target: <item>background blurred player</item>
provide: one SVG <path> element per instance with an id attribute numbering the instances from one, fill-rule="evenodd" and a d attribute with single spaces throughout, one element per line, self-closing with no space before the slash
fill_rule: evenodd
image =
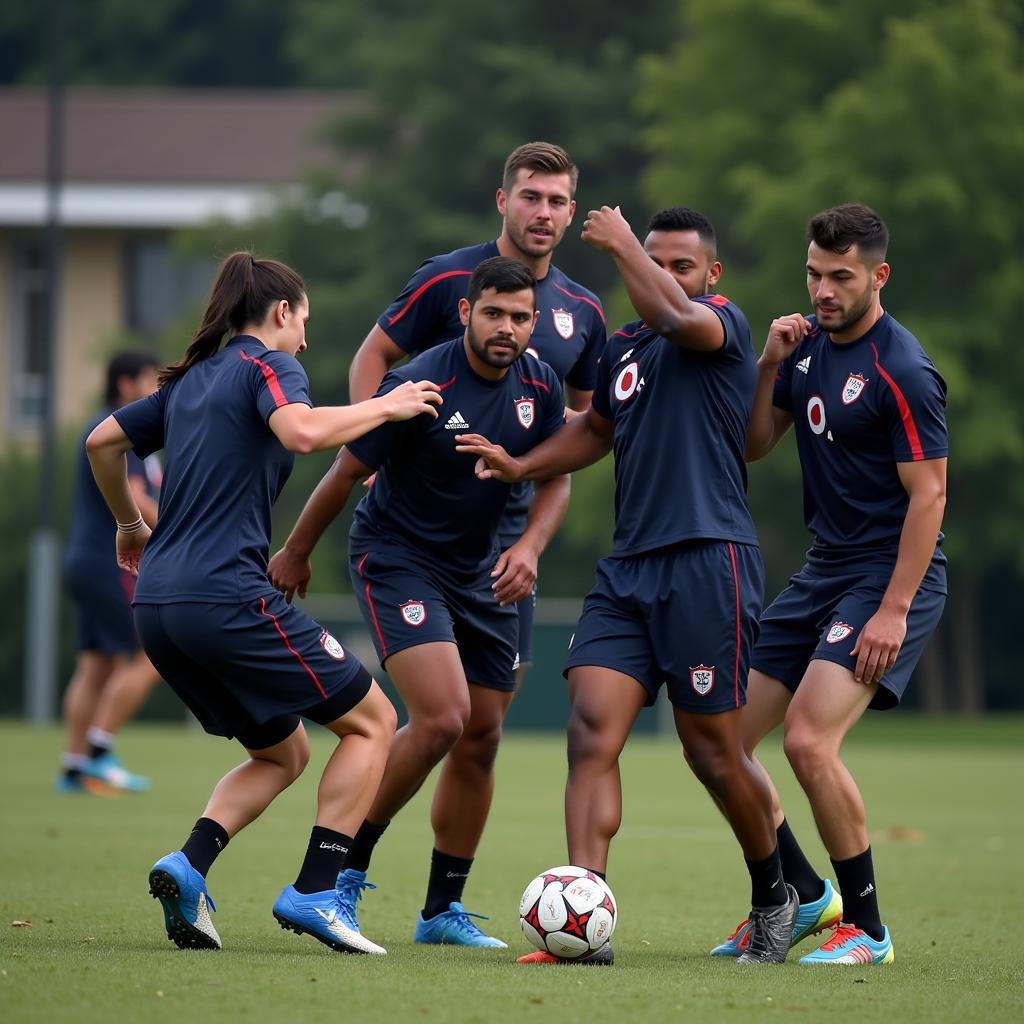
<path id="1" fill-rule="evenodd" d="M 677 731 L 692 769 L 722 806 L 741 846 L 751 878 L 751 933 L 740 963 L 779 963 L 786 957 L 798 896 L 783 882 L 766 784 L 742 748 L 740 710 L 745 698 L 747 669 L 763 592 L 763 566 L 747 504 L 743 452 L 756 373 L 749 328 L 743 313 L 723 296 L 711 293 L 721 274 L 713 228 L 704 216 L 687 208 L 666 209 L 652 217 L 642 246 L 618 209 L 589 212 L 582 238 L 614 258 L 636 311 L 643 318 L 612 334 L 602 358 L 591 409 L 518 461 L 478 434 L 460 437 L 461 449 L 482 456 L 477 472 L 485 479 L 540 479 L 588 466 L 614 449 L 616 485 L 613 552 L 598 564 L 596 585 L 585 600 L 567 660 L 570 700 L 566 820 L 569 862 L 605 874 L 610 842 L 622 822 L 618 759 L 637 716 L 667 683 Z M 579 963 L 611 963 L 612 948 L 606 947 Z M 525 963 L 556 963 L 542 950 L 519 959 Z"/>
<path id="2" fill-rule="evenodd" d="M 64 578 L 75 606 L 78 625 L 76 666 L 63 700 L 66 744 L 56 785 L 59 792 L 108 792 L 112 790 L 147 791 L 149 779 L 125 770 L 113 749 L 120 728 L 135 715 L 159 677 L 141 647 L 132 618 L 130 603 L 136 580 L 117 565 L 115 548 L 116 524 L 95 482 L 86 453 L 85 440 L 95 426 L 113 411 L 154 392 L 157 386 L 157 363 L 155 357 L 146 352 L 126 351 L 113 356 L 106 367 L 105 409 L 90 422 L 81 438 L 76 463 L 70 534 L 64 557 Z M 128 480 L 136 503 L 150 528 L 156 523 L 159 464 L 154 458 L 144 462 L 128 452 Z"/>
<path id="3" fill-rule="evenodd" d="M 207 871 L 232 836 L 256 818 L 304 770 L 310 751 L 300 715 L 333 731 L 339 740 L 320 781 L 316 821 L 300 873 L 281 893 L 272 909 L 281 926 L 312 935 L 335 950 L 380 954 L 386 951 L 363 937 L 338 902 L 333 884 L 354 832 L 377 789 L 396 721 L 393 707 L 362 666 L 323 627 L 284 601 L 265 575 L 273 505 L 294 465 L 294 453 L 334 448 L 389 419 L 435 413 L 441 397 L 430 382 L 409 383 L 378 399 L 347 408 L 311 408 L 306 375 L 295 356 L 304 350 L 309 307 L 303 280 L 286 265 L 239 251 L 223 263 L 202 322 L 182 360 L 161 372 L 159 391 L 108 416 L 89 436 L 87 446 L 97 483 L 115 517 L 119 563 L 140 573 L 133 604 L 140 637 L 155 666 L 210 734 L 237 738 L 250 756 L 220 780 L 183 848 L 160 859 L 150 871 L 150 892 L 162 902 L 168 936 L 180 947 L 220 948 L 205 884 Z M 126 454 L 131 447 L 140 455 L 164 449 L 166 473 L 159 520 L 151 538 L 125 477 Z"/>
<path id="4" fill-rule="evenodd" d="M 462 894 L 490 809 L 501 726 L 515 688 L 517 621 L 514 604 L 532 589 L 538 558 L 559 523 L 568 498 L 569 478 L 554 478 L 535 489 L 525 534 L 504 552 L 497 542 L 499 523 L 511 489 L 501 482 L 476 480 L 473 459 L 456 451 L 456 434 L 473 426 L 490 431 L 519 455 L 563 426 L 564 408 L 559 380 L 550 367 L 525 353 L 537 318 L 534 275 L 520 260 L 498 256 L 482 262 L 471 276 L 467 296 L 458 302 L 465 336 L 427 351 L 386 378 L 379 392 L 386 395 L 403 380 L 426 374 L 441 382 L 446 412 L 437 422 L 422 418 L 397 426 L 387 425 L 348 445 L 310 498 L 284 548 L 270 561 L 269 574 L 289 598 L 296 589 L 303 595 L 310 575 L 309 555 L 323 531 L 339 513 L 357 482 L 377 470 L 376 480 L 356 510 L 348 545 L 354 590 L 381 661 L 401 694 L 410 719 L 395 736 L 381 787 L 347 857 L 338 887 L 352 914 L 363 890 L 373 848 L 395 815 L 444 758 L 430 813 L 435 839 L 426 899 L 414 932 L 417 943 L 504 947 L 505 943 L 480 931 L 462 905 Z"/>
<path id="5" fill-rule="evenodd" d="M 596 366 L 606 338 L 604 315 L 598 298 L 552 265 L 552 256 L 574 216 L 578 170 L 565 150 L 548 142 L 530 142 L 515 149 L 507 158 L 496 202 L 503 223 L 498 239 L 433 257 L 421 265 L 365 338 L 350 367 L 350 400 L 361 401 L 373 395 L 387 370 L 402 358 L 463 335 L 458 301 L 465 296 L 470 275 L 481 261 L 499 255 L 516 258 L 531 268 L 537 280 L 536 300 L 539 317 L 527 350 L 552 367 L 565 390 L 569 412 L 588 408 L 596 376 Z M 501 548 L 510 548 L 524 533 L 532 488 L 527 483 L 514 487 L 498 532 Z M 517 603 L 519 622 L 519 680 L 532 659 L 532 630 L 536 597 L 535 588 Z"/>
<path id="6" fill-rule="evenodd" d="M 887 709 L 897 705 L 928 639 L 940 619 L 946 592 L 945 557 L 940 550 L 946 474 L 945 383 L 915 337 L 884 311 L 879 298 L 889 276 L 887 226 L 874 211 L 860 204 L 847 204 L 820 213 L 808 223 L 807 286 L 815 316 L 789 315 L 773 321 L 759 364 L 759 380 L 746 451 L 750 460 L 764 457 L 793 423 L 802 470 L 805 521 L 814 538 L 807 562 L 763 614 L 744 717 L 744 741 L 751 754 L 762 737 L 784 722 L 784 750 L 809 800 L 820 835 L 830 855 L 842 898 L 813 870 L 790 831 L 773 787 L 774 812 L 786 880 L 797 889 L 802 903 L 793 942 L 843 917 L 837 931 L 820 949 L 801 958 L 801 963 L 886 964 L 894 959 L 890 935 L 881 922 L 863 798 L 840 753 L 845 737 L 868 707 Z M 747 929 L 743 922 L 731 937 L 711 952 L 736 956 Z"/>

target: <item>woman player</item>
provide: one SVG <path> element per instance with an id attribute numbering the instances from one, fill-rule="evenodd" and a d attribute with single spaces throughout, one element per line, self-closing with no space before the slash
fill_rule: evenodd
<path id="1" fill-rule="evenodd" d="M 285 601 L 266 578 L 272 507 L 292 468 L 295 453 L 337 448 L 388 420 L 405 420 L 424 413 L 436 417 L 441 394 L 430 381 L 408 382 L 385 396 L 343 408 L 312 408 L 306 375 L 295 356 L 306 348 L 307 295 L 302 279 L 286 265 L 238 251 L 221 266 L 204 318 L 183 358 L 159 373 L 160 387 L 153 395 L 117 410 L 93 430 L 86 444 L 96 481 L 117 522 L 118 564 L 139 576 L 133 602 L 139 637 L 155 667 L 210 733 L 239 739 L 249 758 L 218 781 L 204 811 L 181 850 L 159 859 L 150 872 L 150 893 L 162 903 L 168 937 L 181 948 L 221 948 L 209 911 L 215 908 L 206 891 L 206 873 L 231 837 L 259 816 L 304 770 L 310 751 L 300 715 L 328 727 L 339 739 L 319 785 L 316 821 L 299 875 L 279 896 L 272 910 L 283 928 L 309 934 L 338 951 L 384 954 L 385 950 L 359 934 L 357 923 L 336 900 L 334 883 L 354 833 L 368 811 L 382 774 L 397 719 L 392 705 L 358 661 L 323 627 Z M 133 448 L 141 457 L 163 448 L 166 466 L 158 523 L 150 535 L 126 478 L 126 453 Z"/>

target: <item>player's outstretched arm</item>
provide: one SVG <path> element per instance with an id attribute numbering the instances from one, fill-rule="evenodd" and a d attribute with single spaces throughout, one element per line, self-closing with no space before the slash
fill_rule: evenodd
<path id="1" fill-rule="evenodd" d="M 284 447 L 293 452 L 306 453 L 340 447 L 388 421 L 405 420 L 424 413 L 437 418 L 437 408 L 443 401 L 438 386 L 429 381 L 406 381 L 383 396 L 343 407 L 310 407 L 299 402 L 283 406 L 271 413 L 269 425 Z"/>
<path id="2" fill-rule="evenodd" d="M 685 292 L 670 274 L 651 260 L 618 208 L 605 207 L 588 212 L 581 238 L 592 246 L 611 255 L 616 263 L 634 308 L 647 325 L 667 340 L 684 347 L 704 351 L 717 351 L 725 344 L 725 330 L 717 314 L 702 303 L 691 302 Z"/>
<path id="3" fill-rule="evenodd" d="M 267 570 L 271 583 L 290 601 L 296 591 L 304 598 L 311 573 L 309 558 L 322 533 L 341 511 L 358 481 L 370 474 L 371 469 L 343 449 L 319 483 L 305 505 L 283 548 L 271 558 Z"/>
<path id="4" fill-rule="evenodd" d="M 946 490 L 946 458 L 897 463 L 897 471 L 910 500 L 902 528 L 896 563 L 890 581 L 877 612 L 864 626 L 851 653 L 858 657 L 854 670 L 855 680 L 868 684 L 880 681 L 885 672 L 894 664 L 905 637 L 907 614 L 933 556 L 944 513 Z"/>
<path id="5" fill-rule="evenodd" d="M 97 485 L 118 525 L 116 550 L 118 566 L 136 575 L 142 551 L 151 533 L 143 518 L 128 478 L 126 453 L 134 446 L 114 417 L 109 415 L 90 434 L 86 441 L 86 450 Z"/>
<path id="6" fill-rule="evenodd" d="M 807 333 L 811 325 L 802 314 L 791 314 L 773 320 L 758 365 L 758 378 L 747 435 L 745 457 L 748 462 L 756 461 L 769 453 L 792 423 L 792 415 L 785 410 L 774 406 L 773 401 L 775 382 L 779 366 L 794 350 Z"/>
<path id="7" fill-rule="evenodd" d="M 484 436 L 477 434 L 456 435 L 456 451 L 478 456 L 475 472 L 479 479 L 494 479 L 509 483 L 525 480 L 544 480 L 570 473 L 599 461 L 612 449 L 613 423 L 596 413 L 591 406 L 587 411 L 575 416 L 563 427 L 543 442 L 519 458 L 513 458 L 501 446 L 493 444 Z"/>
<path id="8" fill-rule="evenodd" d="M 361 344 L 352 361 L 349 371 L 349 393 L 351 403 L 360 402 L 372 398 L 389 369 L 408 354 L 392 341 L 376 323 Z"/>
<path id="9" fill-rule="evenodd" d="M 492 587 L 500 605 L 515 603 L 530 593 L 536 580 L 539 558 L 562 522 L 568 508 L 571 484 L 569 475 L 561 475 L 536 484 L 529 511 L 527 528 L 517 542 L 501 553 L 491 574 L 494 579 Z"/>

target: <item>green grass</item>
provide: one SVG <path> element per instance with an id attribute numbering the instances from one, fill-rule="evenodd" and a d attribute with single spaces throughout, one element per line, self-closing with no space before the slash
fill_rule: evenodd
<path id="1" fill-rule="evenodd" d="M 178 952 L 164 937 L 159 909 L 145 891 L 150 863 L 183 841 L 216 777 L 238 760 L 232 745 L 181 728 L 136 726 L 123 736 L 121 751 L 128 765 L 155 777 L 153 794 L 114 800 L 56 796 L 50 788 L 60 742 L 59 733 L 0 722 L 5 784 L 0 802 L 0 1021 L 74 1022 L 223 1020 L 358 1021 L 561 1022 L 814 1020 L 838 1015 L 853 1021 L 919 1022 L 1020 1020 L 1024 937 L 1022 785 L 1024 781 L 1024 720 L 928 722 L 903 715 L 871 718 L 850 739 L 846 755 L 868 798 L 883 915 L 895 938 L 896 962 L 892 967 L 812 969 L 796 965 L 745 971 L 705 954 L 742 917 L 749 887 L 735 841 L 682 763 L 676 744 L 658 739 L 633 741 L 624 755 L 625 820 L 613 849 L 609 877 L 620 906 L 614 969 L 518 968 L 511 961 L 529 948 L 518 931 L 516 908 L 521 889 L 537 871 L 565 860 L 561 816 L 564 752 L 560 737 L 510 735 L 500 756 L 498 796 L 466 897 L 469 908 L 491 914 L 491 930 L 509 940 L 510 951 L 482 952 L 415 947 L 410 934 L 423 895 L 430 847 L 425 793 L 402 813 L 380 846 L 370 877 L 382 886 L 362 904 L 363 930 L 389 948 L 388 958 L 344 957 L 278 928 L 269 911 L 279 889 L 294 878 L 311 824 L 318 771 L 329 749 L 326 736 L 318 733 L 308 774 L 227 849 L 209 877 L 225 949 L 219 953 Z M 828 866 L 805 808 L 775 746 L 764 755 L 777 779 L 794 828 L 820 869 Z"/>

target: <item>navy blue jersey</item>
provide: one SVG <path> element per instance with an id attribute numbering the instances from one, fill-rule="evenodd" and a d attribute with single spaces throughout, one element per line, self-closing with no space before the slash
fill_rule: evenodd
<path id="1" fill-rule="evenodd" d="M 143 553 L 134 603 L 168 603 L 190 601 L 235 603 L 275 592 L 266 575 L 271 525 L 271 508 L 292 470 L 294 459 L 266 423 L 274 410 L 291 403 L 311 404 L 305 371 L 292 355 L 266 349 L 255 337 L 236 336 L 215 355 L 195 364 L 186 373 L 147 398 L 118 410 L 113 414 L 140 456 L 164 448 L 166 465 L 157 526 Z"/>
<path id="2" fill-rule="evenodd" d="M 803 475 L 804 518 L 816 545 L 827 557 L 841 555 L 842 549 L 896 551 L 910 500 L 897 472 L 897 463 L 946 457 L 948 448 L 945 414 L 946 384 L 915 337 L 886 312 L 863 337 L 848 343 L 837 343 L 810 318 L 814 328 L 779 367 L 774 388 L 774 405 L 792 414 Z"/>
<path id="3" fill-rule="evenodd" d="M 65 553 L 65 563 L 87 571 L 105 571 L 112 576 L 120 572 L 116 563 L 116 522 L 97 486 L 85 448 L 85 441 L 94 428 L 114 411 L 107 408 L 91 420 L 80 438 L 76 460 L 70 531 Z M 128 452 L 128 476 L 140 478 L 144 482 L 151 497 L 156 497 L 159 485 L 157 478 L 134 452 Z"/>
<path id="4" fill-rule="evenodd" d="M 693 300 L 706 304 L 721 318 L 725 335 L 724 346 L 715 352 L 700 352 L 671 343 L 639 320 L 625 326 L 611 336 L 600 364 L 593 400 L 593 411 L 613 421 L 616 489 L 613 556 L 631 556 L 695 538 L 758 543 L 746 500 L 745 439 L 756 382 L 756 368 L 749 325 L 741 310 L 722 296 L 710 295 Z"/>
<path id="5" fill-rule="evenodd" d="M 474 473 L 475 457 L 455 451 L 455 435 L 479 432 L 514 456 L 522 455 L 563 426 L 564 407 L 558 379 L 551 367 L 524 353 L 500 381 L 482 379 L 470 366 L 461 337 L 424 353 L 385 377 L 377 394 L 386 394 L 405 380 L 431 379 L 441 387 L 444 401 L 437 420 L 424 413 L 408 421 L 386 423 L 347 445 L 354 456 L 377 473 L 374 484 L 356 508 L 350 538 L 350 552 L 359 554 L 396 540 L 428 552 L 440 565 L 475 574 L 486 559 L 497 556 L 497 530 L 511 487 L 498 481 L 477 479 Z"/>

